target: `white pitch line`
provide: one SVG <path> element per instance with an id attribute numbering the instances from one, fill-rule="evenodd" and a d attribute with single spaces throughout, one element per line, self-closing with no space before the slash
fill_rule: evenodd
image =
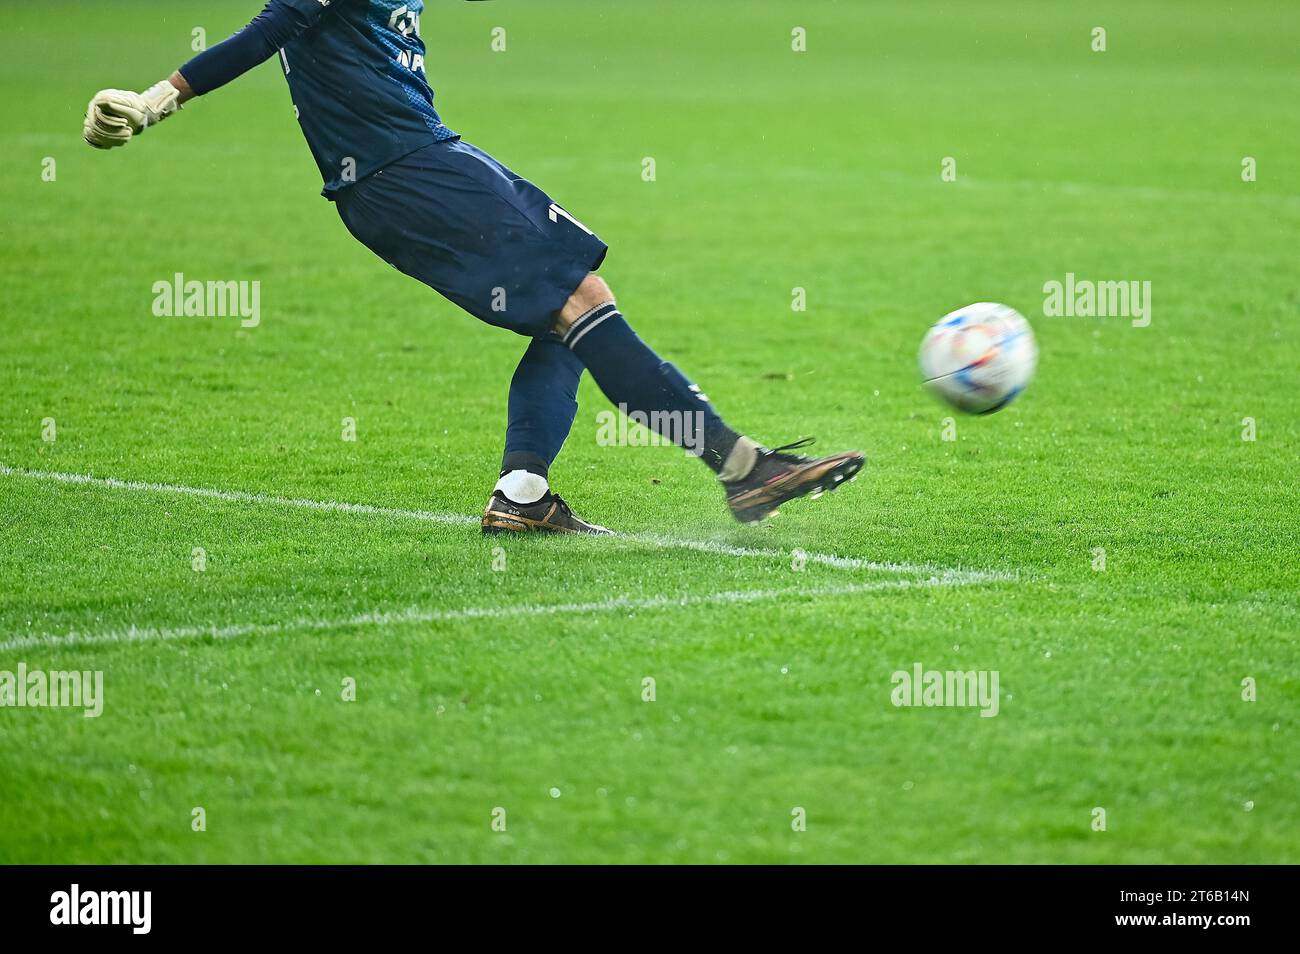
<path id="1" fill-rule="evenodd" d="M 229 502 L 292 507 L 327 512 L 338 512 L 412 520 L 451 525 L 476 524 L 479 518 L 463 514 L 405 509 L 335 501 L 285 497 L 249 492 L 130 480 L 71 473 L 31 470 L 0 464 L 0 475 L 99 488 L 181 495 Z M 890 563 L 806 551 L 807 562 L 842 570 L 865 570 L 870 572 L 932 576 L 943 581 L 973 583 L 1016 580 L 1017 574 L 1000 571 L 940 567 L 930 564 Z M 769 548 L 738 547 L 714 541 L 687 539 L 648 533 L 618 533 L 617 538 L 660 548 L 678 548 L 731 557 L 791 560 L 792 551 Z"/>
<path id="2" fill-rule="evenodd" d="M 951 582 L 973 583 L 1018 580 L 1018 575 L 1011 572 L 944 567 L 932 564 L 882 562 L 852 557 L 843 557 L 830 554 L 805 552 L 806 561 L 838 569 L 871 571 L 883 573 L 924 575 Z M 677 538 L 648 533 L 620 533 L 620 538 L 656 546 L 682 548 L 740 558 L 792 559 L 792 551 L 769 548 L 738 547 L 711 541 Z"/>
<path id="3" fill-rule="evenodd" d="M 813 587 L 795 587 L 725 591 L 696 596 L 617 597 L 593 602 L 506 606 L 496 605 L 444 610 L 413 608 L 395 611 L 374 611 L 336 619 L 301 618 L 284 622 L 231 624 L 224 626 L 149 627 L 131 626 L 97 632 L 72 631 L 61 634 L 39 634 L 17 637 L 0 642 L 0 651 L 183 640 L 205 637 L 222 640 L 253 636 L 267 636 L 302 631 L 316 632 L 387 625 L 439 623 L 483 619 L 623 612 L 697 606 L 730 605 L 786 598 L 819 598 L 885 591 L 960 586 L 965 584 L 952 580 L 932 579 L 917 581 L 902 579 Z"/>
<path id="4" fill-rule="evenodd" d="M 174 494 L 232 502 L 296 507 L 321 511 L 341 512 L 412 519 L 445 524 L 461 524 L 476 523 L 478 519 L 462 514 L 442 513 L 418 510 L 406 510 L 363 504 L 284 497 L 248 492 L 98 477 L 88 475 L 23 469 L 0 464 L 0 475 L 21 477 L 41 481 L 91 486 L 110 489 Z"/>

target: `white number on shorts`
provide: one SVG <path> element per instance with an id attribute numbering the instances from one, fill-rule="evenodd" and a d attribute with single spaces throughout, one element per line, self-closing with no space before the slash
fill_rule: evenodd
<path id="1" fill-rule="evenodd" d="M 570 214 L 553 202 L 549 208 L 549 219 L 553 222 L 558 222 L 558 217 L 561 216 L 591 236 L 594 233 Z"/>

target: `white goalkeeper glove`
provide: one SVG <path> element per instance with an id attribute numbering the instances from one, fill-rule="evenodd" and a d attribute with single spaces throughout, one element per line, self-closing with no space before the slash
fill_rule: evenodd
<path id="1" fill-rule="evenodd" d="M 124 145 L 135 135 L 166 118 L 181 108 L 178 101 L 179 92 L 169 81 L 163 80 L 142 93 L 111 89 L 99 91 L 90 102 L 84 122 L 84 138 L 92 146 L 103 149 Z"/>

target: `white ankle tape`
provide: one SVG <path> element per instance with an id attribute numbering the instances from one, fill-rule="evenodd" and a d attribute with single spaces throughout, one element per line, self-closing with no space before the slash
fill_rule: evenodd
<path id="1" fill-rule="evenodd" d="M 740 436 L 725 460 L 722 468 L 718 475 L 720 481 L 730 483 L 740 480 L 749 475 L 757 461 L 757 453 L 760 446 L 756 442 L 745 436 Z"/>
<path id="2" fill-rule="evenodd" d="M 524 504 L 534 503 L 544 497 L 549 490 L 547 478 L 522 470 L 512 470 L 500 478 L 495 488 L 515 503 Z"/>

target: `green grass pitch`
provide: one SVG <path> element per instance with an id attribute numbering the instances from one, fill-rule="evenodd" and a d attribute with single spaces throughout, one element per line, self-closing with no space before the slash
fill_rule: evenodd
<path id="1" fill-rule="evenodd" d="M 109 154 L 80 141 L 84 104 L 99 87 L 145 88 L 187 59 L 196 26 L 214 43 L 251 17 L 257 2 L 4 4 L 0 88 L 14 108 L 1 129 L 0 669 L 102 670 L 104 712 L 0 707 L 0 862 L 1295 862 L 1300 860 L 1297 238 L 1300 233 L 1300 84 L 1293 66 L 1300 30 L 1291 4 L 990 2 L 429 3 L 422 24 L 438 106 L 450 126 L 547 190 L 612 244 L 604 273 L 634 327 L 702 384 L 729 420 L 769 444 L 816 434 L 820 448 L 862 447 L 871 461 L 856 484 L 753 529 L 733 524 L 704 468 L 670 448 L 600 446 L 595 415 L 609 406 L 590 381 L 553 483 L 585 515 L 630 534 L 620 539 L 482 539 L 474 522 L 496 477 L 508 382 L 523 340 L 479 324 L 353 242 L 326 201 L 274 62 Z M 943 440 L 945 409 L 919 387 L 914 353 L 927 325 L 947 311 L 976 300 L 1007 301 L 1034 323 L 1042 354 L 1037 381 L 1003 413 L 956 420 L 956 441 Z M 1043 316 L 1043 283 L 1066 276 L 1152 282 L 1152 321 Z M 1001 711 L 894 707 L 890 674 L 914 666 L 1000 673 Z M 178 272 L 202 280 L 260 281 L 262 319 L 154 317 L 152 284 Z M 370 505 L 357 511 L 287 503 L 281 499 Z"/>

